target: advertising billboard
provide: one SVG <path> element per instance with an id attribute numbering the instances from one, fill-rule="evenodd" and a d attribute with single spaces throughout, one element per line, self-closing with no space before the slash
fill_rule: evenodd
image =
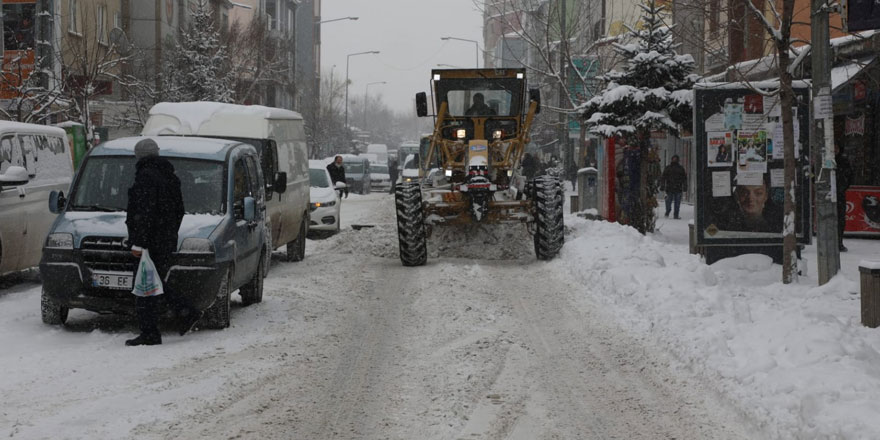
<path id="1" fill-rule="evenodd" d="M 697 167 L 697 198 L 695 222 L 698 246 L 781 246 L 783 238 L 784 164 L 781 115 L 778 98 L 768 93 L 774 88 L 772 84 L 764 83 L 768 86 L 762 93 L 739 84 L 714 84 L 698 85 L 694 92 L 694 120 Z M 804 83 L 795 88 L 796 103 L 793 107 L 797 170 L 802 170 L 809 165 L 809 90 Z M 795 182 L 796 214 L 796 231 L 800 242 L 809 243 L 809 209 L 810 183 L 805 173 L 798 171 Z"/>

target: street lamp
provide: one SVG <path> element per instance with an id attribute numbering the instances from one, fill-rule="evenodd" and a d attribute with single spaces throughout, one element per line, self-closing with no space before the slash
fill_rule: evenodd
<path id="1" fill-rule="evenodd" d="M 345 17 L 327 20 L 317 22 L 316 24 L 320 24 L 332 22 L 336 21 L 349 20 L 355 21 L 359 19 L 359 17 L 355 17 L 349 16 L 350 17 Z"/>
<path id="2" fill-rule="evenodd" d="M 367 106 L 368 94 L 368 90 L 371 85 L 384 84 L 388 83 L 385 81 L 379 81 L 377 82 L 373 82 L 366 84 L 365 88 L 364 111 L 363 124 L 363 128 L 366 132 L 367 128 Z"/>
<path id="3" fill-rule="evenodd" d="M 441 37 L 441 40 L 447 41 L 450 40 L 454 40 L 467 42 L 471 42 L 475 44 L 475 55 L 476 63 L 475 67 L 479 69 L 479 45 L 478 41 L 474 40 L 460 38 L 447 36 L 448 37 Z"/>
<path id="4" fill-rule="evenodd" d="M 349 127 L 348 111 L 349 93 L 349 69 L 350 59 L 352 56 L 356 56 L 370 54 L 379 54 L 381 51 L 365 51 L 363 52 L 355 53 L 347 55 L 346 68 L 346 82 L 345 105 L 345 128 L 348 129 Z"/>

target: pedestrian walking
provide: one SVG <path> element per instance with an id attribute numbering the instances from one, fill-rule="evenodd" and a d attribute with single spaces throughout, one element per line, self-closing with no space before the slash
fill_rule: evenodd
<path id="1" fill-rule="evenodd" d="M 327 169 L 331 177 L 332 183 L 335 188 L 337 182 L 346 182 L 345 168 L 343 164 L 343 160 L 342 156 L 338 155 L 334 157 L 334 162 L 328 165 Z M 343 192 L 346 199 L 349 193 L 347 186 L 343 190 L 339 190 L 341 194 Z"/>
<path id="2" fill-rule="evenodd" d="M 389 174 L 391 186 L 390 187 L 390 194 L 394 194 L 396 187 L 396 181 L 398 178 L 399 171 L 398 168 L 398 162 L 395 160 L 391 160 L 389 163 Z"/>
<path id="3" fill-rule="evenodd" d="M 666 206 L 665 217 L 669 217 L 670 212 L 674 212 L 674 218 L 679 219 L 680 208 L 682 193 L 686 190 L 687 184 L 687 175 L 685 169 L 679 163 L 679 155 L 672 156 L 670 164 L 665 168 L 661 176 L 660 189 L 666 192 L 666 199 L 665 197 Z"/>
<path id="4" fill-rule="evenodd" d="M 170 291 L 165 281 L 173 263 L 172 256 L 177 249 L 179 227 L 185 214 L 181 190 L 181 184 L 174 172 L 173 166 L 167 159 L 160 157 L 158 144 L 153 139 L 144 139 L 137 143 L 134 150 L 137 161 L 134 182 L 128 191 L 127 218 L 128 239 L 133 256 L 140 258 L 143 251 L 147 250 L 164 285 L 164 294 L 160 296 L 135 297 L 135 307 L 141 335 L 126 341 L 127 346 L 157 345 L 162 343 L 158 322 L 161 297 L 177 316 L 180 336 L 189 332 L 201 317 L 202 313 L 191 306 L 180 292 Z"/>

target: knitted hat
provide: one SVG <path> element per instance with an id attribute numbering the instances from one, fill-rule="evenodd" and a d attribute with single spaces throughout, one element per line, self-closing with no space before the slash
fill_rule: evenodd
<path id="1" fill-rule="evenodd" d="M 140 141 L 136 144 L 134 149 L 135 157 L 139 159 L 149 156 L 157 156 L 159 153 L 159 148 L 157 144 L 154 140 L 148 138 Z"/>

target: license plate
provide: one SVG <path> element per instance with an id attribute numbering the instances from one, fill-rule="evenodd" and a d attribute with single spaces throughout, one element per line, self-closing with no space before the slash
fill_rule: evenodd
<path id="1" fill-rule="evenodd" d="M 92 283 L 93 287 L 105 288 L 123 290 L 132 290 L 133 282 L 133 275 L 117 273 L 108 273 L 96 272 L 92 274 Z"/>

